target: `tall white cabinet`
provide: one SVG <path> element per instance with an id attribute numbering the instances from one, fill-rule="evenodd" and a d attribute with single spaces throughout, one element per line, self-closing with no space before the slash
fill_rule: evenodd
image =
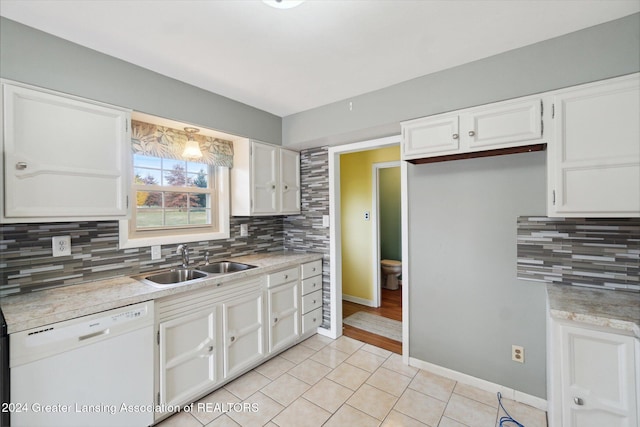
<path id="1" fill-rule="evenodd" d="M 0 167 L 5 184 L 0 196 L 2 209 L 1 222 L 30 222 L 111 219 L 126 219 L 128 210 L 127 203 L 129 166 L 130 128 L 130 111 L 69 95 L 2 80 L 2 146 L 4 161 Z"/>
<path id="2" fill-rule="evenodd" d="M 628 76 L 579 86 L 554 92 L 551 97 L 554 143 L 549 145 L 548 166 L 548 182 L 550 187 L 549 216 L 574 217 L 640 217 L 640 78 L 638 74 Z"/>
<path id="3" fill-rule="evenodd" d="M 298 152 L 253 140 L 243 139 L 234 142 L 234 166 L 231 171 L 231 180 L 232 216 L 258 216 L 296 214 L 300 212 L 300 156 Z"/>

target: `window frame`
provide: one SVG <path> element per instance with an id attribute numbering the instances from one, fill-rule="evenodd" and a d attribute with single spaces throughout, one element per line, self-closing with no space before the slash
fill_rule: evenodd
<path id="1" fill-rule="evenodd" d="M 210 166 L 211 172 L 210 176 L 216 185 L 209 189 L 211 200 L 211 209 L 215 214 L 211 225 L 189 225 L 182 227 L 156 228 L 148 230 L 133 230 L 131 225 L 135 223 L 136 196 L 136 185 L 134 181 L 134 169 L 132 163 L 133 154 L 130 158 L 131 165 L 128 178 L 129 204 L 129 219 L 119 221 L 119 248 L 123 249 L 150 246 L 175 244 L 213 240 L 221 240 L 230 238 L 230 186 L 229 171 L 228 167 Z M 197 192 L 202 193 L 204 188 Z"/>

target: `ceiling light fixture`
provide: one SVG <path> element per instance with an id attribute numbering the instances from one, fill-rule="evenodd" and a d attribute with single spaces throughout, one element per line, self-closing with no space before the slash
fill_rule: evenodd
<path id="1" fill-rule="evenodd" d="M 183 152 L 182 156 L 186 158 L 199 158 L 204 157 L 199 147 L 198 142 L 194 139 L 193 135 L 199 132 L 199 128 L 189 127 L 185 127 L 184 130 L 188 135 L 188 139 Z"/>
<path id="2" fill-rule="evenodd" d="M 264 3 L 272 7 L 280 9 L 289 9 L 298 6 L 304 2 L 304 0 L 263 0 Z"/>

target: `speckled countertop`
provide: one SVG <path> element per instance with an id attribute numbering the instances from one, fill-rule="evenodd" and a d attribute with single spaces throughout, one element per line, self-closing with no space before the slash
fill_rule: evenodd
<path id="1" fill-rule="evenodd" d="M 580 322 L 585 324 L 609 328 L 618 330 L 622 333 L 633 334 L 640 339 L 640 293 L 608 290 L 601 290 L 567 285 L 547 284 L 547 292 L 551 317 L 555 319 Z"/>
<path id="2" fill-rule="evenodd" d="M 231 282 L 240 279 L 264 274 L 303 263 L 322 259 L 322 254 L 305 254 L 289 252 L 274 252 L 232 258 L 233 261 L 256 265 L 256 268 L 234 273 L 219 275 L 187 284 L 163 288 L 157 288 L 129 277 L 121 277 L 68 286 L 2 298 L 0 304 L 10 333 L 16 332 L 95 313 L 136 303 L 155 299 Z"/>

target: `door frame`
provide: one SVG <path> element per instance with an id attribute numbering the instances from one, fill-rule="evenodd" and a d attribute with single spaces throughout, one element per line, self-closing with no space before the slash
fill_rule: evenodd
<path id="1" fill-rule="evenodd" d="M 375 268 L 379 263 L 381 259 L 380 252 L 380 211 L 379 188 L 379 175 L 380 169 L 392 168 L 401 166 L 401 161 L 395 161 L 375 163 L 372 166 L 372 224 L 372 244 L 373 242 L 372 264 L 374 267 L 372 284 L 373 288 L 373 299 L 372 301 L 373 307 L 380 307 L 381 303 L 381 273 L 380 268 Z"/>
<path id="2" fill-rule="evenodd" d="M 401 141 L 401 134 L 337 146 L 328 148 L 329 180 L 330 248 L 330 329 L 319 328 L 318 333 L 335 339 L 342 336 L 342 285 L 341 242 L 340 201 L 340 155 L 349 153 L 399 145 Z M 402 226 L 403 254 L 408 254 L 407 217 L 407 181 L 408 171 L 406 162 L 401 162 L 401 168 Z M 403 303 L 403 320 L 402 324 L 403 334 L 403 362 L 408 365 L 409 351 L 408 303 Z M 408 302 L 408 256 L 404 256 L 403 265 L 403 284 L 402 297 L 403 301 Z"/>

